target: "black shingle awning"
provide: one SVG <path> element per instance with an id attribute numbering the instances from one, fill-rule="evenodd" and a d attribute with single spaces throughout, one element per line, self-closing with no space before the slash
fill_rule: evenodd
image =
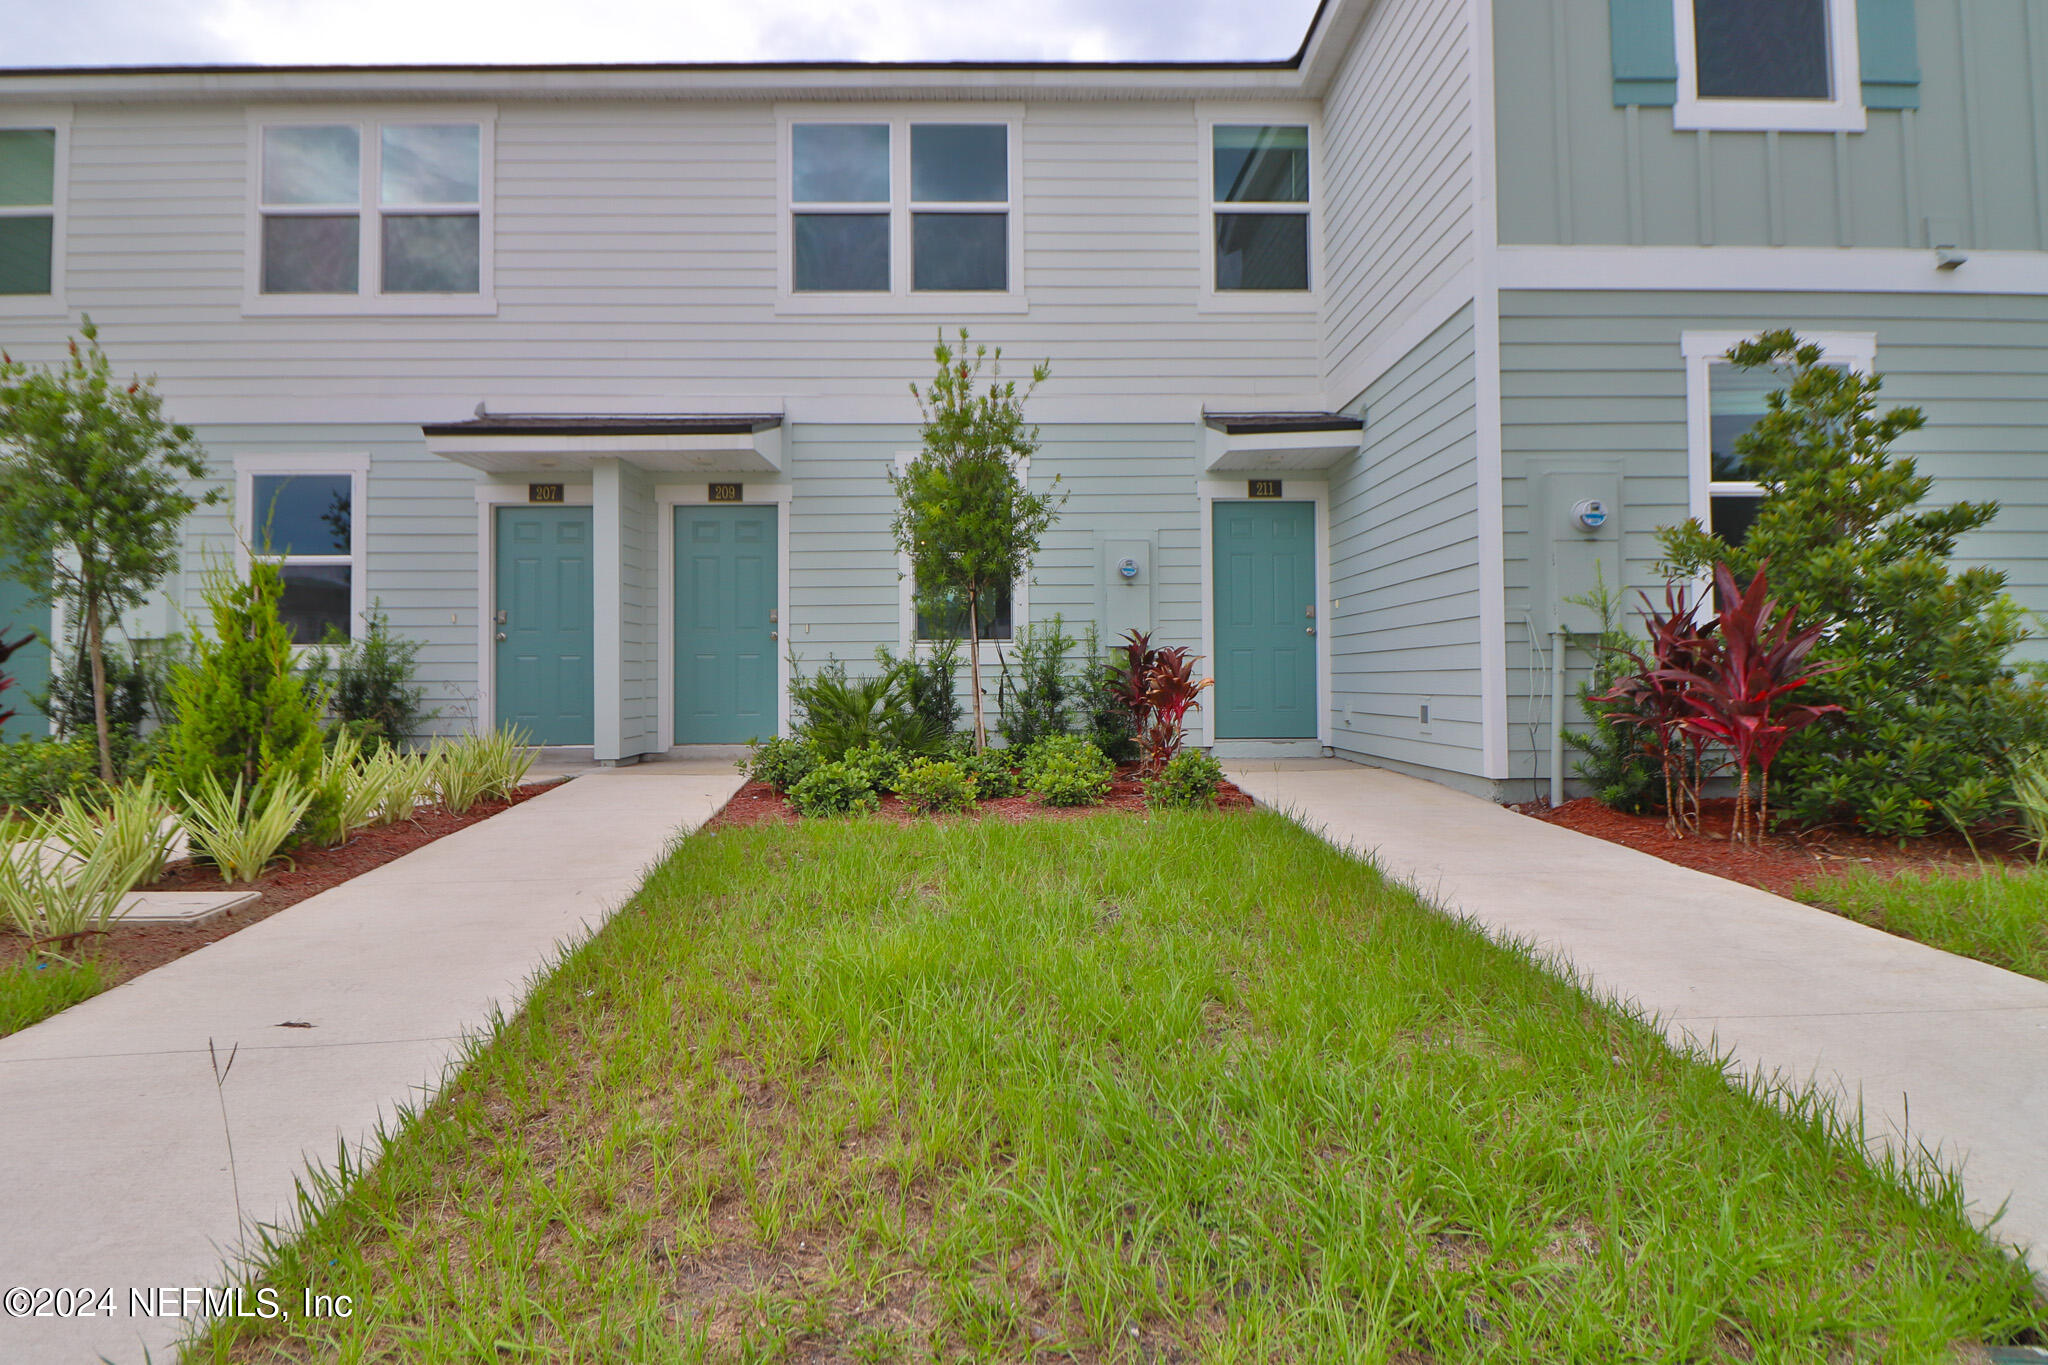
<path id="1" fill-rule="evenodd" d="M 1228 435 L 1268 435 L 1272 434 L 1361 431 L 1364 425 L 1363 418 L 1338 413 L 1289 411 L 1285 412 L 1204 412 L 1204 421 L 1210 427 Z"/>

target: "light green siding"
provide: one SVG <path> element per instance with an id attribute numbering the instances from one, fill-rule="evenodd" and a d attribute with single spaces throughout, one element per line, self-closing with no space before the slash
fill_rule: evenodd
<path id="1" fill-rule="evenodd" d="M 2048 10 L 2037 0 L 1917 0 L 1921 109 L 1871 110 L 1862 133 L 1675 132 L 1669 108 L 1616 108 L 1610 63 L 1608 0 L 1495 0 L 1500 239 L 1514 244 L 1595 244 L 1927 247 L 1929 219 L 1961 246 L 1983 249 L 2048 250 Z"/>
<path id="2" fill-rule="evenodd" d="M 1476 479 L 1475 375 L 1472 311 L 1468 306 L 1391 368 L 1363 396 L 1365 430 L 1361 453 L 1331 472 L 1332 705 L 1335 748 L 1348 755 L 1467 776 L 1482 773 L 1478 507 Z M 1430 707 L 1429 725 L 1421 724 L 1422 706 Z"/>
<path id="3" fill-rule="evenodd" d="M 1922 406 L 1929 424 L 1898 446 L 1936 480 L 1932 500 L 1993 499 L 2003 505 L 1999 519 L 1960 547 L 1965 562 L 1990 564 L 2008 574 L 2010 592 L 2029 610 L 2048 613 L 2048 322 L 2048 298 L 1881 295 L 1509 292 L 1502 295 L 1504 475 L 1511 774 L 1522 780 L 1540 775 L 1548 729 L 1548 686 L 1531 645 L 1525 614 L 1541 615 L 1532 597 L 1531 466 L 1553 457 L 1611 457 L 1623 469 L 1623 550 L 1630 589 L 1657 585 L 1655 530 L 1688 516 L 1686 380 L 1679 339 L 1685 330 L 1745 330 L 1784 325 L 1808 330 L 1873 333 L 1887 401 Z M 1574 678 L 1584 677 L 1584 656 L 1574 655 Z"/>

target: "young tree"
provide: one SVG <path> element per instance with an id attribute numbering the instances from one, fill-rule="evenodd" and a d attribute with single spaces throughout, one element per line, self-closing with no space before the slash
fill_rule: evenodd
<path id="1" fill-rule="evenodd" d="M 910 385 L 924 418 L 921 452 L 901 471 L 889 475 L 900 506 L 891 528 L 898 547 L 908 558 L 920 609 L 935 617 L 965 607 L 976 749 L 988 746 L 978 657 L 983 607 L 1029 571 L 1042 537 L 1057 518 L 1065 493 L 1033 493 L 1015 467 L 1037 449 L 1038 429 L 1025 424 L 1023 404 L 1050 373 L 1044 362 L 1033 369 L 1031 384 L 1020 395 L 1016 382 L 1001 380 L 1001 350 L 978 345 L 968 354 L 968 332 L 960 330 L 957 350 L 941 335 L 934 352 L 938 370 L 928 389 Z M 984 367 L 989 371 L 986 388 L 981 386 Z"/>
<path id="2" fill-rule="evenodd" d="M 1920 509 L 1933 483 L 1891 445 L 1926 424 L 1917 407 L 1877 408 L 1882 379 L 1824 362 L 1822 349 L 1780 329 L 1733 347 L 1727 357 L 1738 366 L 1785 371 L 1786 387 L 1768 397 L 1766 413 L 1735 448 L 1765 492 L 1746 540 L 1732 547 L 1694 521 L 1659 533 L 1667 567 L 1678 574 L 1702 574 L 1724 560 L 1744 586 L 1767 561 L 1772 591 L 1804 621 L 1827 625 L 1811 658 L 1831 671 L 1800 694 L 1801 701 L 1844 707 L 1843 723 L 1813 727 L 1792 738 L 1779 762 L 1785 812 L 1802 823 L 1853 822 L 1873 832 L 1900 837 L 1922 833 L 1943 813 L 1966 825 L 1994 813 L 2009 787 L 2003 755 L 2048 738 L 2048 693 L 2013 666 L 2014 649 L 2029 637 L 2024 613 L 2004 592 L 2004 576 L 1984 567 L 1951 568 L 1957 540 L 1996 517 L 1995 502 Z"/>
<path id="3" fill-rule="evenodd" d="M 194 498 L 181 480 L 205 477 L 204 455 L 189 428 L 167 421 L 153 379 L 119 383 L 97 341 L 97 331 L 88 317 L 61 367 L 30 367 L 0 353 L 0 553 L 8 558 L 7 570 L 49 604 L 63 602 L 83 637 L 103 780 L 114 778 L 106 700 L 105 631 L 176 567 L 180 523 L 199 503 L 219 500 L 217 489 Z"/>

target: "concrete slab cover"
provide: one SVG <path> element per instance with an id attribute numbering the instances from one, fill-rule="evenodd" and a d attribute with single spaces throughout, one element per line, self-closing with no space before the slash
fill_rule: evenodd
<path id="1" fill-rule="evenodd" d="M 234 890 L 183 892 L 132 892 L 124 897 L 118 916 L 120 923 L 131 925 L 162 924 L 200 927 L 228 911 L 255 901 L 260 892 L 244 889 Z"/>
<path id="2" fill-rule="evenodd" d="M 2002 1240 L 2032 1251 L 2037 1273 L 2048 1265 L 2048 983 L 1876 931 L 1813 908 L 1533 819 L 1430 782 L 1333 760 L 1227 763 L 1227 775 L 1262 804 L 1282 811 L 1499 937 L 1517 938 L 1570 965 L 1600 995 L 1631 1002 L 1661 1019 L 1668 1038 L 1732 1054 L 1746 1073 L 1809 1081 L 1853 1107 L 1859 1099 L 1873 1137 L 1907 1150 L 1923 1145 L 1958 1170 L 1980 1223 L 2010 1201 L 1993 1231 Z"/>
<path id="3" fill-rule="evenodd" d="M 648 765 L 647 769 L 592 773 L 425 847 L 0 1042 L 0 1255 L 0 1292 L 14 1286 L 111 1288 L 113 1315 L 61 1321 L 0 1315 L 0 1359 L 12 1365 L 157 1357 L 184 1332 L 180 1318 L 133 1315 L 130 1289 L 223 1285 L 223 1258 L 240 1245 L 234 1198 L 208 1044 L 241 1051 L 223 1088 L 244 1215 L 248 1223 L 289 1223 L 295 1182 L 310 1163 L 331 1165 L 342 1142 L 358 1149 L 405 1104 L 435 1092 L 466 1037 L 520 1004 L 535 973 L 624 902 L 675 835 L 698 827 L 741 785 L 738 773 L 691 771 L 691 765 Z"/>

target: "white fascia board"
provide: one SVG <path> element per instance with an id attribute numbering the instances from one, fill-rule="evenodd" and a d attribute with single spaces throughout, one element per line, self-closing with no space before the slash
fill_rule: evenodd
<path id="1" fill-rule="evenodd" d="M 752 434 L 687 434 L 558 436 L 494 434 L 428 436 L 425 442 L 430 453 L 488 473 L 533 469 L 541 458 L 553 461 L 563 468 L 588 469 L 605 460 L 622 460 L 653 471 L 727 471 L 739 473 L 778 473 L 781 469 L 781 440 L 779 428 Z"/>
<path id="2" fill-rule="evenodd" d="M 1527 290 L 1734 291 L 2015 295 L 2048 294 L 2048 252 L 1970 251 L 1962 266 L 1943 271 L 1933 250 L 1879 248 L 1542 246 L 1499 247 L 1499 288 Z"/>
<path id="3" fill-rule="evenodd" d="M 1309 431 L 1233 435 L 1207 426 L 1204 435 L 1204 471 L 1209 474 L 1243 472 L 1325 470 L 1358 451 L 1362 434 L 1359 430 Z"/>

